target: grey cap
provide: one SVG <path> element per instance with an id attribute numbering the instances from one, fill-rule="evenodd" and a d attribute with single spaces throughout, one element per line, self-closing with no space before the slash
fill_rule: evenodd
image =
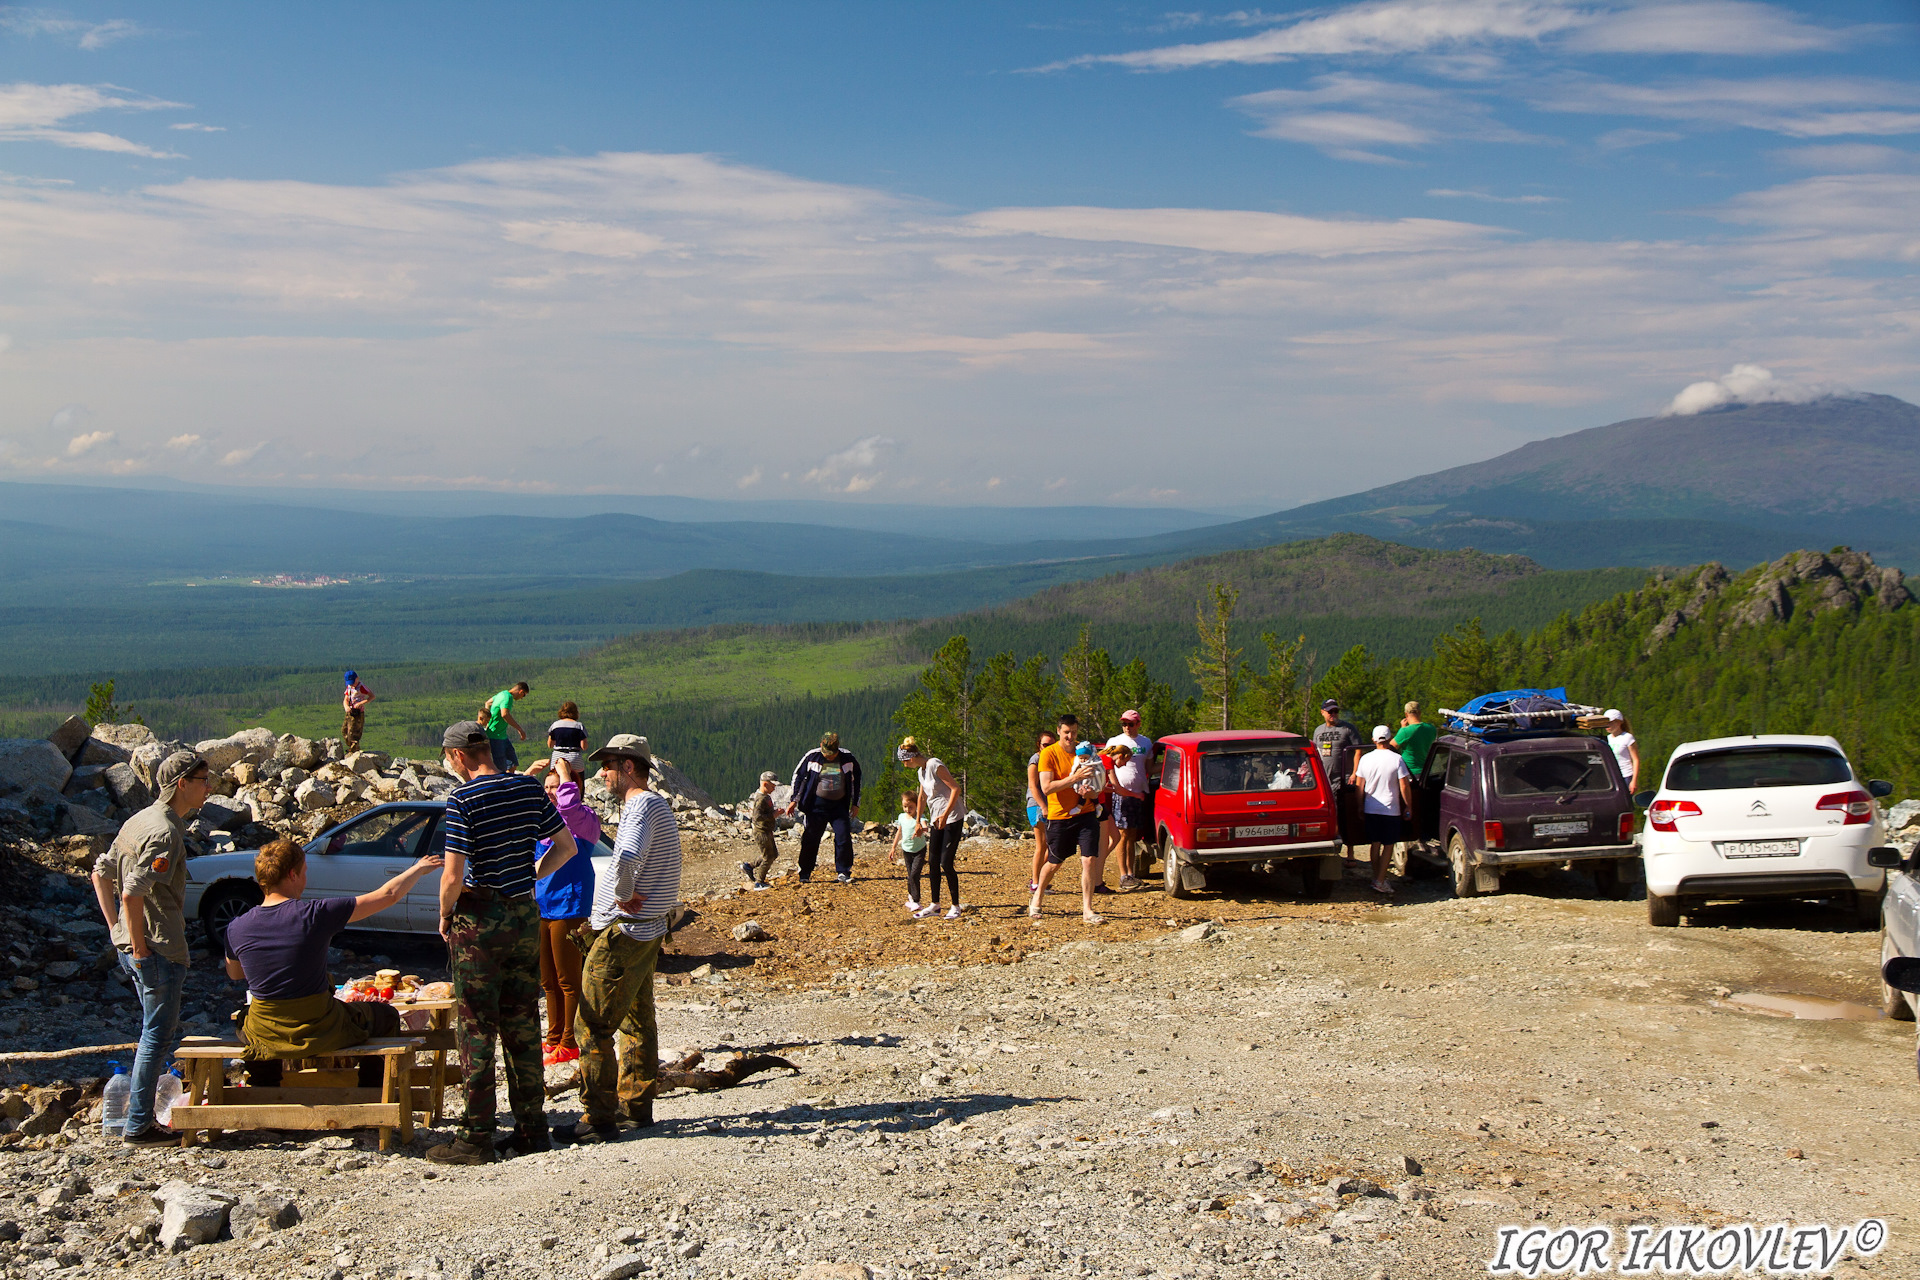
<path id="1" fill-rule="evenodd" d="M 652 757 L 648 740 L 643 736 L 631 734 L 616 734 L 611 737 L 605 745 L 590 754 L 589 759 L 600 763 L 612 757 L 635 759 L 651 763 Z"/>
<path id="2" fill-rule="evenodd" d="M 195 770 L 206 766 L 206 761 L 194 751 L 182 750 L 167 757 L 159 766 L 155 773 L 156 788 L 160 802 L 171 802 L 176 792 L 178 783 Z"/>
<path id="3" fill-rule="evenodd" d="M 487 745 L 488 740 L 484 731 L 476 721 L 462 721 L 449 726 L 443 734 L 442 743 L 443 749 L 476 750 Z"/>
<path id="4" fill-rule="evenodd" d="M 763 771 L 759 778 L 761 782 L 773 781 L 777 783 L 779 780 L 777 775 L 771 771 Z"/>

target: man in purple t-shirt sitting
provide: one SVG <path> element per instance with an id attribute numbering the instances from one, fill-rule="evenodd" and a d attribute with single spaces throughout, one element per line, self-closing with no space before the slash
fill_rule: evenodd
<path id="1" fill-rule="evenodd" d="M 246 1043 L 249 1081 L 260 1086 L 277 1085 L 281 1060 L 325 1055 L 400 1030 L 399 1012 L 386 1002 L 346 1003 L 335 998 L 325 956 L 334 937 L 348 925 L 395 906 L 422 877 L 443 865 L 440 857 L 424 857 L 374 892 L 356 897 L 302 898 L 308 879 L 304 848 L 285 839 L 270 843 L 256 854 L 255 877 L 266 894 L 263 902 L 229 923 L 225 943 L 228 976 L 246 980 L 251 998 L 239 1030 Z"/>

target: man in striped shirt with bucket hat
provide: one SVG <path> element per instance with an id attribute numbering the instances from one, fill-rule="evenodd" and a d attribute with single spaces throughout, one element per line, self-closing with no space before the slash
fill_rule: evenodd
<path id="1" fill-rule="evenodd" d="M 463 783 L 448 795 L 444 817 L 445 856 L 440 887 L 441 932 L 449 947 L 465 1109 L 455 1142 L 428 1150 L 427 1158 L 441 1164 L 482 1164 L 495 1158 L 496 1097 L 495 1038 L 500 1041 L 515 1129 L 500 1148 L 524 1153 L 549 1149 L 539 1015 L 538 908 L 534 898 L 534 881 L 557 870 L 577 854 L 577 844 L 540 784 L 528 776 L 497 770 L 485 730 L 472 721 L 453 724 L 442 737 L 445 763 Z M 544 838 L 553 841 L 547 853 L 536 860 L 535 844 Z"/>

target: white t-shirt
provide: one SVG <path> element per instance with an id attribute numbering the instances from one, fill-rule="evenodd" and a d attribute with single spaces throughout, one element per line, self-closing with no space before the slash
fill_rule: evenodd
<path id="1" fill-rule="evenodd" d="M 921 790 L 926 799 L 924 810 L 926 816 L 925 823 L 928 828 L 939 826 L 953 800 L 953 790 L 938 778 L 938 773 L 944 764 L 937 758 L 929 758 L 918 771 Z"/>
<path id="2" fill-rule="evenodd" d="M 1622 778 L 1631 786 L 1634 776 L 1634 768 L 1630 749 L 1636 744 L 1636 737 L 1630 732 L 1624 731 L 1617 735 L 1609 733 L 1607 737 L 1608 743 L 1617 760 Z"/>
<path id="3" fill-rule="evenodd" d="M 1121 745 L 1129 746 L 1133 753 L 1126 765 L 1115 767 L 1114 777 L 1117 784 L 1124 789 L 1144 795 L 1146 790 L 1147 772 L 1153 747 L 1153 740 L 1142 735 L 1121 733 L 1113 736 L 1105 744 L 1110 747 Z"/>
<path id="4" fill-rule="evenodd" d="M 1403 808 L 1398 779 L 1412 777 L 1397 749 L 1376 749 L 1359 756 L 1355 768 L 1364 791 L 1363 811 L 1370 814 L 1400 816 Z"/>

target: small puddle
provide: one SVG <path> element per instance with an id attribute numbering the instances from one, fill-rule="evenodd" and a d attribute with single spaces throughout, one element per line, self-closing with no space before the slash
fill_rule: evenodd
<path id="1" fill-rule="evenodd" d="M 1814 1020 L 1874 1021 L 1886 1016 L 1881 1010 L 1853 1002 L 1801 994 L 1770 994 L 1744 991 L 1727 997 L 1724 1003 L 1742 1010 L 1777 1017 Z"/>

